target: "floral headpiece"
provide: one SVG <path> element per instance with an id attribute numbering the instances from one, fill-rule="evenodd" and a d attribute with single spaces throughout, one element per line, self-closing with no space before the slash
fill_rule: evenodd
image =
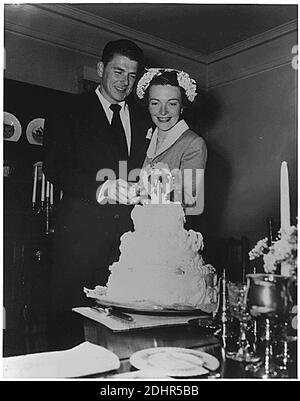
<path id="1" fill-rule="evenodd" d="M 149 68 L 145 74 L 141 77 L 137 85 L 136 93 L 139 99 L 143 99 L 145 95 L 145 92 L 149 86 L 151 81 L 155 76 L 159 76 L 166 72 L 176 72 L 177 78 L 178 83 L 180 87 L 184 89 L 187 99 L 191 102 L 193 102 L 197 94 L 196 90 L 197 88 L 195 80 L 191 78 L 186 72 L 174 69 L 168 68 Z"/>

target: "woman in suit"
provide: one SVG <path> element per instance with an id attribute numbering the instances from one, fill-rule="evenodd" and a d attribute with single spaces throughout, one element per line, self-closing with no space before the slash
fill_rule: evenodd
<path id="1" fill-rule="evenodd" d="M 186 210 L 186 214 L 202 214 L 204 206 L 204 173 L 207 157 L 207 150 L 205 142 L 200 136 L 190 129 L 183 117 L 184 109 L 193 102 L 196 96 L 196 83 L 186 72 L 173 69 L 151 68 L 142 76 L 137 85 L 136 95 L 146 104 L 155 126 L 143 165 L 146 170 L 156 165 L 167 165 L 169 169 L 176 176 L 174 192 L 175 200 L 181 201 Z"/>

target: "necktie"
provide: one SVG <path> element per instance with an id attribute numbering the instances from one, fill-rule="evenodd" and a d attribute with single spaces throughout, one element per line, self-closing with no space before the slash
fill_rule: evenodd
<path id="1" fill-rule="evenodd" d="M 118 104 L 112 104 L 111 103 L 110 108 L 113 112 L 113 117 L 111 123 L 111 127 L 115 136 L 115 139 L 118 146 L 119 152 L 119 160 L 128 160 L 128 156 L 127 143 L 124 128 L 122 122 L 120 118 L 120 112 L 121 106 Z"/>

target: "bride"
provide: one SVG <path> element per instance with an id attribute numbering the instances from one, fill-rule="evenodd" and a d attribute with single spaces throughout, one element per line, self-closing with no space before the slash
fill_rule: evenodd
<path id="1" fill-rule="evenodd" d="M 147 106 L 155 128 L 148 131 L 148 138 L 151 138 L 143 166 L 144 171 L 148 171 L 152 168 L 166 166 L 173 174 L 173 200 L 181 202 L 185 208 L 186 214 L 202 214 L 204 207 L 204 173 L 207 157 L 207 150 L 205 142 L 198 134 L 191 130 L 182 116 L 184 109 L 193 102 L 196 96 L 196 83 L 186 72 L 167 68 L 149 68 L 137 83 L 136 93 L 139 99 Z"/>

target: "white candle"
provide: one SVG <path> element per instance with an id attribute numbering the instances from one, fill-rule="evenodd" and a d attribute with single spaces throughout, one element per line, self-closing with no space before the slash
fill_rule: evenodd
<path id="1" fill-rule="evenodd" d="M 38 167 L 39 166 L 35 165 L 34 170 L 34 175 L 33 188 L 32 199 L 32 203 L 35 203 L 36 202 L 36 198 L 37 182 Z"/>
<path id="2" fill-rule="evenodd" d="M 50 205 L 53 205 L 53 194 L 54 190 L 52 182 L 50 185 Z"/>
<path id="3" fill-rule="evenodd" d="M 222 305 L 224 312 L 226 309 L 226 274 L 225 269 L 223 269 L 222 286 Z"/>
<path id="4" fill-rule="evenodd" d="M 46 198 L 49 198 L 50 196 L 50 183 L 51 182 L 47 181 L 46 190 Z"/>
<path id="5" fill-rule="evenodd" d="M 287 162 L 283 161 L 281 164 L 280 186 L 280 207 L 281 225 L 282 232 L 290 226 L 290 207 L 289 186 L 289 182 L 288 171 Z"/>
<path id="6" fill-rule="evenodd" d="M 61 189 L 60 194 L 60 201 L 62 199 L 63 195 L 63 191 Z"/>
<path id="7" fill-rule="evenodd" d="M 41 202 L 44 202 L 45 198 L 45 176 L 43 172 L 42 177 L 42 181 L 41 196 Z"/>

